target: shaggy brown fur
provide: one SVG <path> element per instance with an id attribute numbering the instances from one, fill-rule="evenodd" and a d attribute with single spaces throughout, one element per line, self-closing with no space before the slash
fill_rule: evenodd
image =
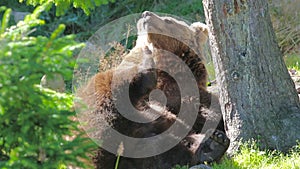
<path id="1" fill-rule="evenodd" d="M 112 139 L 109 132 L 106 132 L 106 128 L 111 127 L 121 133 L 130 137 L 142 138 L 155 136 L 165 131 L 177 120 L 181 127 L 194 129 L 174 147 L 164 153 L 151 157 L 138 159 L 122 157 L 120 160 L 119 169 L 131 168 L 136 169 L 145 168 L 149 169 L 164 168 L 168 169 L 173 167 L 177 164 L 182 165 L 195 165 L 206 161 L 210 162 L 219 160 L 221 158 L 228 147 L 229 141 L 224 132 L 217 130 L 208 134 L 199 134 L 204 125 L 208 121 L 215 122 L 219 113 L 209 109 L 212 97 L 206 90 L 207 73 L 202 59 L 201 46 L 207 38 L 202 35 L 207 34 L 205 29 L 196 24 L 189 26 L 176 20 L 169 19 L 160 21 L 160 17 L 151 14 L 159 19 L 153 21 L 148 17 L 149 13 L 146 12 L 138 23 L 139 32 L 143 30 L 142 26 L 148 26 L 146 30 L 149 31 L 150 27 L 153 31 L 158 25 L 160 30 L 169 30 L 176 31 L 175 35 L 182 36 L 183 42 L 165 35 L 163 36 L 156 33 L 147 33 L 148 43 L 138 38 L 138 44 L 124 59 L 117 69 L 110 70 L 96 74 L 90 81 L 87 86 L 80 90 L 79 94 L 85 103 L 91 111 L 85 112 L 81 117 L 87 124 L 86 129 L 97 129 L 89 134 L 93 138 L 102 140 L 104 145 L 109 144 Z M 201 104 L 199 109 L 199 113 L 194 126 L 189 126 L 185 123 L 185 119 L 180 119 L 176 116 L 179 111 L 180 107 L 185 100 L 181 98 L 179 87 L 175 80 L 171 76 L 164 72 L 151 69 L 139 72 L 139 67 L 148 68 L 153 68 L 152 61 L 148 58 L 153 58 L 155 62 L 156 68 L 165 68 L 184 79 L 185 72 L 173 60 L 174 56 L 178 56 L 191 70 L 196 79 L 199 90 Z M 126 85 L 129 85 L 129 96 L 133 106 L 139 111 L 129 109 L 122 107 L 129 113 L 133 112 L 145 119 L 155 113 L 161 115 L 158 119 L 146 124 L 133 122 L 127 119 L 120 114 L 115 104 L 127 90 Z M 96 168 L 107 169 L 114 168 L 116 157 L 115 155 L 99 147 L 94 160 Z M 156 88 L 162 90 L 167 96 L 167 108 L 158 100 L 148 101 L 150 91 Z M 190 111 L 194 111 L 194 106 L 183 107 L 186 114 Z M 144 45 L 149 43 L 153 44 L 152 53 Z M 169 137 L 175 139 L 177 134 L 171 133 Z M 209 137 L 206 141 L 201 143 L 202 137 Z M 137 142 L 136 147 L 144 147 Z M 159 108 L 157 109 L 152 109 L 151 105 Z M 118 147 L 114 147 L 116 152 Z M 160 147 L 152 147 L 155 149 Z"/>
<path id="2" fill-rule="evenodd" d="M 206 25 L 197 22 L 192 24 L 189 26 L 183 22 L 170 17 L 161 17 L 151 12 L 145 11 L 142 16 L 138 24 L 140 32 L 146 32 L 148 36 L 148 43 L 153 44 L 153 55 L 158 72 L 158 80 L 157 88 L 163 91 L 167 98 L 167 105 L 166 105 L 171 112 L 176 114 L 180 111 L 180 107 L 182 102 L 182 98 L 180 94 L 180 89 L 175 79 L 166 72 L 160 70 L 167 70 L 172 73 L 180 79 L 186 76 L 186 71 L 178 61 L 176 57 L 180 58 L 193 74 L 198 86 L 200 98 L 200 104 L 199 115 L 193 128 L 196 132 L 200 132 L 207 119 L 214 119 L 214 117 L 220 117 L 222 116 L 217 97 L 213 95 L 206 90 L 207 78 L 207 73 L 204 61 L 203 50 L 203 44 L 207 42 L 208 30 Z M 225 132 L 223 119 L 221 119 L 217 128 Z M 216 104 L 212 105 L 212 99 Z"/>

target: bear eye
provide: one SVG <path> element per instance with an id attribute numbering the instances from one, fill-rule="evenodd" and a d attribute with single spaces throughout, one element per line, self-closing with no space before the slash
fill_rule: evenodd
<path id="1" fill-rule="evenodd" d="M 173 24 L 173 21 L 169 19 L 165 19 L 165 22 L 168 24 Z"/>

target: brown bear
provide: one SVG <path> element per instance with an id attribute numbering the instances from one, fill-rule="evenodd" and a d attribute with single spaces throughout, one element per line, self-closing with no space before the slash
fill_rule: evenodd
<path id="1" fill-rule="evenodd" d="M 206 80 L 207 75 L 205 67 L 202 60 L 201 51 L 201 44 L 205 41 L 203 36 L 207 30 L 203 29 L 201 24 L 192 24 L 192 26 L 188 26 L 184 23 L 171 18 L 160 17 L 150 12 L 145 12 L 138 23 L 138 29 L 140 34 L 146 29 L 147 35 L 139 34 L 136 46 L 124 59 L 118 68 L 99 73 L 94 76 L 85 87 L 79 90 L 78 94 L 82 99 L 88 110 L 79 114 L 80 118 L 86 123 L 86 130 L 92 130 L 89 134 L 90 137 L 102 141 L 102 145 L 108 145 L 112 147 L 109 152 L 100 147 L 97 152 L 94 161 L 96 168 L 113 168 L 115 164 L 117 151 L 123 143 L 122 141 L 114 142 L 113 132 L 107 128 L 111 128 L 126 136 L 137 138 L 150 138 L 162 133 L 176 122 L 179 128 L 194 128 L 182 139 L 180 139 L 176 145 L 163 153 L 149 157 L 139 158 L 122 157 L 118 168 L 173 168 L 176 164 L 185 165 L 195 165 L 205 162 L 217 161 L 221 158 L 228 147 L 229 141 L 224 132 L 217 130 L 209 134 L 204 133 L 200 133 L 206 121 L 209 120 L 215 122 L 215 112 L 209 109 L 211 102 L 211 96 L 206 90 Z M 179 56 L 190 69 L 195 77 L 199 90 L 200 100 L 200 106 L 192 106 L 184 107 L 183 103 L 196 98 L 188 98 L 182 99 L 180 93 L 180 86 L 176 84 L 176 80 L 171 75 L 159 69 L 165 69 L 165 65 L 170 65 L 173 59 L 173 55 Z M 196 118 L 196 122 L 192 127 L 176 116 L 180 112 L 182 106 L 184 112 L 195 111 L 200 111 Z M 159 32 L 155 33 L 151 32 L 150 28 L 165 30 L 171 24 L 171 28 L 175 30 L 178 35 L 184 37 L 187 41 L 182 42 L 168 34 L 161 36 Z M 159 100 L 149 100 L 149 95 L 151 90 L 156 88 L 165 92 L 167 100 L 166 106 Z M 167 71 L 175 74 L 179 78 L 184 79 L 186 72 L 174 67 L 166 67 Z M 134 114 L 134 116 L 139 118 L 142 122 L 133 122 L 121 113 L 120 110 L 128 114 Z M 125 143 L 122 151 L 118 153 L 122 155 L 127 151 L 134 151 Z M 123 103 L 123 97 L 129 95 L 130 104 L 134 107 L 127 107 L 129 103 Z M 143 149 L 145 143 L 133 142 L 132 144 Z M 168 133 L 170 139 L 178 139 L 176 133 Z M 158 115 L 158 118 L 153 121 L 152 114 Z M 158 149 L 161 147 L 157 146 L 152 149 Z M 153 15 L 157 20 L 153 21 Z M 202 142 L 204 137 L 207 138 Z M 121 99 L 121 103 L 117 102 Z"/>
<path id="2" fill-rule="evenodd" d="M 90 81 L 86 88 L 82 89 L 79 94 L 90 108 L 95 108 L 88 116 L 87 122 L 91 125 L 89 129 L 95 128 L 100 131 L 92 131 L 90 136 L 96 139 L 98 138 L 102 140 L 104 145 L 112 144 L 115 153 L 119 146 L 110 141 L 114 139 L 106 129 L 109 126 L 125 135 L 140 138 L 147 138 L 159 134 L 167 129 L 172 124 L 177 120 L 181 129 L 187 126 L 181 122 L 175 115 L 162 106 L 154 102 L 149 103 L 162 108 L 154 110 L 150 108 L 149 104 L 146 104 L 149 92 L 156 87 L 157 75 L 156 71 L 151 68 L 147 69 L 151 61 L 147 55 L 151 52 L 144 48 L 144 58 L 141 65 L 145 70 L 138 73 L 133 78 L 133 80 L 128 80 L 126 77 L 118 75 L 123 75 L 124 71 L 133 71 L 133 69 L 128 70 L 124 69 L 119 70 L 117 69 L 110 70 L 96 74 Z M 205 161 L 209 162 L 217 160 L 223 155 L 224 150 L 220 151 L 224 146 L 222 144 L 229 144 L 228 139 L 224 133 L 217 131 L 202 144 L 201 141 L 205 135 L 201 134 L 189 134 L 176 145 L 166 152 L 151 157 L 143 158 L 132 158 L 122 157 L 119 164 L 120 169 L 130 168 L 134 169 L 143 168 L 173 168 L 176 164 L 185 165 L 196 165 Z M 127 90 L 126 85 L 129 84 L 129 97 L 137 109 L 141 110 L 140 114 L 145 118 L 157 111 L 161 115 L 158 119 L 152 122 L 144 124 L 139 123 L 135 123 L 125 118 L 119 114 L 112 97 L 114 92 L 116 98 L 120 98 L 120 95 Z M 116 155 L 101 148 L 100 147 L 94 158 L 95 168 L 113 168 L 116 160 Z M 144 143 L 132 143 L 136 147 L 144 147 Z M 177 139 L 175 133 L 170 133 L 169 139 Z M 114 77 L 118 79 L 115 84 L 112 83 Z M 123 152 L 128 148 L 125 144 Z M 213 151 L 217 148 L 217 152 Z"/>
<path id="3" fill-rule="evenodd" d="M 199 90 L 200 100 L 199 115 L 195 125 L 193 127 L 196 132 L 200 132 L 205 123 L 208 119 L 213 120 L 210 124 L 218 123 L 217 129 L 225 132 L 224 125 L 220 108 L 218 98 L 210 93 L 206 90 L 207 78 L 207 73 L 204 61 L 203 50 L 203 45 L 206 43 L 208 34 L 208 29 L 205 24 L 198 22 L 194 23 L 189 26 L 184 22 L 170 17 L 161 17 L 151 12 L 147 11 L 142 14 L 142 18 L 138 21 L 138 29 L 141 34 L 147 34 L 148 41 L 153 47 L 152 51 L 156 66 L 158 70 L 157 88 L 163 91 L 167 98 L 167 103 L 166 105 L 171 112 L 177 114 L 180 110 L 182 99 L 180 91 L 180 87 L 174 78 L 182 79 L 187 75 L 186 71 L 178 60 L 177 58 L 180 58 L 193 74 Z"/>

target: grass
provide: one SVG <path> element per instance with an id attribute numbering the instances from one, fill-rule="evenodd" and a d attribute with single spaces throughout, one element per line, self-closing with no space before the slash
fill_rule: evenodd
<path id="1" fill-rule="evenodd" d="M 289 152 L 285 154 L 281 152 L 277 151 L 264 150 L 260 150 L 255 142 L 246 142 L 240 147 L 240 151 L 231 158 L 226 157 L 220 164 L 213 164 L 211 169 L 300 169 L 300 143 L 294 147 Z M 187 169 L 187 166 L 183 166 L 181 167 L 177 166 L 173 169 Z"/>
<path id="2" fill-rule="evenodd" d="M 300 143 L 296 146 L 292 148 L 289 152 L 285 154 L 281 152 L 276 151 L 262 150 L 259 149 L 256 143 L 246 143 L 241 146 L 240 152 L 233 156 L 234 157 L 230 159 L 228 158 L 224 159 L 221 164 L 215 164 L 211 167 L 214 169 L 269 169 L 300 169 Z"/>
<path id="3" fill-rule="evenodd" d="M 293 69 L 297 71 L 298 73 L 300 70 L 300 54 L 286 54 L 288 55 L 284 56 L 284 60 L 288 69 Z"/>

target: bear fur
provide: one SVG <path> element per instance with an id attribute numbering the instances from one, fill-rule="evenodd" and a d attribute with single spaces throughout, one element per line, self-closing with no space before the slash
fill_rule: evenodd
<path id="1" fill-rule="evenodd" d="M 112 126 L 123 134 L 131 136 L 132 131 L 136 126 L 120 114 L 117 109 L 115 100 L 120 98 L 123 94 L 127 95 L 126 90 L 135 91 L 129 93 L 132 105 L 142 104 L 142 101 L 148 92 L 150 90 L 156 86 L 156 72 L 149 70 L 139 74 L 140 68 L 151 68 L 151 64 L 153 64 L 153 60 L 149 56 L 149 51 L 146 46 L 144 49 L 138 48 L 133 49 L 130 53 L 125 56 L 124 62 L 122 62 L 122 66 L 103 72 L 99 72 L 90 79 L 87 84 L 79 89 L 76 94 L 81 100 L 78 104 L 79 111 L 78 115 L 80 120 L 84 122 L 83 128 L 88 131 L 95 129 L 98 131 L 88 132 L 89 136 L 96 139 L 103 138 L 103 130 L 108 127 Z M 143 53 L 139 56 L 143 56 L 143 60 L 139 63 L 132 65 L 131 62 L 125 63 L 126 58 L 132 58 L 135 50 Z M 132 125 L 134 127 L 128 127 Z"/>
<path id="2" fill-rule="evenodd" d="M 169 74 L 171 73 L 180 79 L 186 76 L 186 70 L 182 69 L 181 63 L 179 63 L 176 57 L 180 58 L 189 68 L 192 72 L 197 83 L 199 91 L 200 99 L 199 115 L 193 128 L 196 132 L 200 132 L 208 119 L 213 121 L 211 123 L 218 123 L 217 129 L 225 132 L 223 120 L 217 96 L 213 95 L 207 91 L 206 87 L 208 74 L 207 73 L 204 61 L 203 48 L 204 45 L 207 41 L 208 33 L 208 29 L 205 24 L 198 22 L 191 24 L 190 26 L 183 22 L 170 17 L 161 17 L 151 12 L 147 11 L 142 14 L 142 18 L 138 21 L 138 30 L 143 34 L 147 34 L 147 42 L 153 46 L 153 56 L 156 67 L 158 70 L 157 88 L 163 91 L 167 98 L 167 105 L 166 105 L 171 112 L 177 114 L 180 110 L 182 99 L 179 87 L 176 81 Z M 169 72 L 162 71 L 160 70 L 166 70 Z"/>
<path id="3" fill-rule="evenodd" d="M 181 127 L 192 127 L 192 131 L 174 147 L 164 153 L 151 157 L 137 159 L 133 158 L 122 157 L 120 160 L 119 168 L 150 168 L 173 168 L 176 164 L 183 165 L 194 165 L 206 162 L 218 161 L 222 157 L 229 145 L 229 141 L 224 132 L 224 128 L 219 124 L 218 130 L 210 132 L 209 134 L 201 132 L 205 122 L 210 120 L 215 124 L 215 116 L 220 116 L 220 111 L 216 113 L 214 110 L 210 110 L 212 96 L 206 91 L 207 73 L 204 65 L 201 46 L 206 40 L 207 30 L 204 25 L 197 23 L 188 26 L 183 22 L 167 17 L 160 17 L 150 12 L 144 12 L 142 17 L 138 23 L 138 28 L 139 34 L 136 46 L 124 58 L 122 62 L 117 68 L 103 72 L 98 73 L 90 79 L 87 85 L 83 87 L 78 91 L 78 95 L 82 100 L 87 109 L 82 111 L 79 115 L 80 119 L 85 122 L 85 129 L 93 131 L 88 133 L 91 138 L 98 140 L 102 140 L 104 144 L 110 144 L 109 140 L 112 140 L 109 132 L 105 129 L 110 127 L 129 137 L 144 138 L 150 137 L 161 133 L 170 127 L 175 121 L 179 123 Z M 180 90 L 174 79 L 169 75 L 159 69 L 171 63 L 173 57 L 171 54 L 178 56 L 188 65 L 196 79 L 199 91 L 200 99 L 199 112 L 194 126 L 188 126 L 176 116 L 179 113 L 180 107 L 185 100 L 180 97 Z M 129 109 L 121 106 L 122 110 L 135 113 L 143 119 L 151 119 L 151 115 L 155 113 L 159 114 L 159 118 L 149 123 L 134 123 L 121 115 L 115 101 L 121 99 L 124 93 L 129 94 L 129 98 L 134 109 Z M 109 152 L 99 147 L 94 158 L 95 168 L 114 168 L 116 159 L 116 155 Z M 161 90 L 165 93 L 167 100 L 166 106 L 158 100 L 149 101 L 149 95 L 152 89 L 157 89 Z M 172 29 L 176 30 L 178 36 L 182 36 L 183 42 L 173 37 Z M 178 68 L 172 69 L 172 66 L 170 72 L 178 72 L 182 77 Z M 165 35 L 161 35 L 162 32 L 152 32 L 156 30 L 164 30 Z M 119 147 L 115 145 L 115 153 Z M 183 110 L 189 112 L 190 108 Z M 158 108 L 153 110 L 153 106 Z M 165 60 L 166 57 L 171 60 Z M 142 33 L 146 30 L 146 34 Z M 195 109 L 192 105 L 191 109 Z M 177 137 L 172 135 L 169 137 Z M 140 146 L 137 142 L 136 146 Z M 204 142 L 201 141 L 206 138 Z"/>
<path id="4" fill-rule="evenodd" d="M 160 113 L 160 117 L 156 120 L 147 124 L 134 123 L 120 115 L 117 110 L 112 99 L 114 90 L 117 98 L 119 93 L 118 92 L 122 93 L 124 85 L 129 84 L 129 93 L 133 103 L 138 109 L 142 110 L 141 113 L 145 119 L 148 115 L 153 114 L 153 109 L 149 108 L 145 101 L 150 89 L 156 88 L 157 73 L 150 68 L 140 72 L 130 80 L 123 76 L 119 77 L 119 73 L 123 75 L 124 71 L 129 71 L 121 69 L 122 74 L 116 69 L 98 73 L 90 80 L 88 84 L 80 94 L 84 101 L 89 100 L 93 102 L 86 102 L 90 106 L 96 106 L 88 116 L 93 118 L 89 118 L 88 124 L 91 125 L 89 129 L 95 128 L 100 130 L 89 133 L 91 137 L 95 139 L 100 138 L 104 140 L 103 144 L 111 144 L 104 141 L 114 139 L 104 130 L 108 125 L 125 135 L 138 138 L 148 137 L 159 134 L 169 128 L 169 125 L 178 120 L 175 115 L 159 104 L 151 102 L 151 105 L 155 105 L 161 108 L 156 113 Z M 214 157 L 215 153 L 208 151 L 209 147 L 220 147 L 220 145 L 213 145 L 229 141 L 227 140 L 224 133 L 214 132 L 213 136 L 221 141 L 218 142 L 211 137 L 203 143 L 200 142 L 201 138 L 199 137 L 205 137 L 205 135 L 191 133 L 182 140 L 174 147 L 168 151 L 159 155 L 151 157 L 139 159 L 122 157 L 119 166 L 120 169 L 130 168 L 134 169 L 143 168 L 155 169 L 156 168 L 173 168 L 176 164 L 183 165 L 194 165 L 208 161 L 208 162 L 218 160 L 223 154 L 218 153 L 218 157 Z M 115 164 L 116 156 L 113 154 L 101 148 L 99 148 L 94 158 L 95 168 L 113 168 Z M 112 84 L 113 76 L 117 76 L 117 84 Z M 142 66 L 146 68 L 145 62 L 142 62 Z M 181 123 L 181 127 L 185 127 L 185 124 Z M 145 49 L 145 53 L 150 52 Z M 139 146 L 138 142 L 135 146 Z"/>

